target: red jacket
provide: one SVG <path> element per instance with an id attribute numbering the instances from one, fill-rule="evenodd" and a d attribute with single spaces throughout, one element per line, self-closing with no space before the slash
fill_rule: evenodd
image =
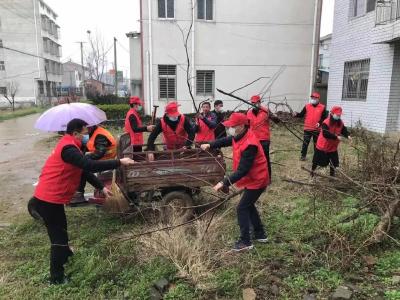
<path id="1" fill-rule="evenodd" d="M 340 143 L 339 139 L 328 139 L 323 136 L 323 130 L 320 131 L 318 138 L 316 148 L 321 151 L 328 152 L 333 152 L 337 151 L 339 143 Z M 344 126 L 343 122 L 340 119 L 340 122 L 332 122 L 330 121 L 330 117 L 326 118 L 322 124 L 326 124 L 329 128 L 329 132 L 338 136 L 340 135 Z"/>
<path id="2" fill-rule="evenodd" d="M 198 142 L 207 142 L 215 140 L 214 129 L 209 128 L 205 122 L 201 119 L 198 119 L 199 130 L 196 135 L 195 141 Z M 211 122 L 212 118 L 211 116 L 210 116 L 207 117 Z"/>
<path id="3" fill-rule="evenodd" d="M 252 167 L 248 174 L 239 180 L 236 184 L 239 188 L 256 189 L 264 188 L 268 185 L 269 181 L 269 175 L 267 167 L 267 161 L 262 147 L 258 138 L 255 133 L 250 130 L 249 129 L 245 136 L 238 141 L 233 140 L 233 170 L 236 171 L 239 165 L 242 154 L 246 149 L 250 145 L 255 145 L 258 149 L 257 154 Z"/>
<path id="4" fill-rule="evenodd" d="M 134 115 L 136 119 L 138 127 L 142 127 L 142 122 L 140 117 L 136 110 L 132 108 L 128 111 L 128 112 L 125 119 L 125 132 L 130 133 L 131 145 L 143 145 L 144 140 L 143 139 L 143 132 L 137 132 L 139 133 L 134 132 L 130 124 L 130 123 L 129 119 L 131 115 Z"/>
<path id="5" fill-rule="evenodd" d="M 184 115 L 180 115 L 180 119 L 176 129 L 174 132 L 171 128 L 164 120 L 164 118 L 161 119 L 161 123 L 164 143 L 165 143 L 168 150 L 173 150 L 182 148 L 185 144 L 187 140 L 188 136 L 187 132 L 185 130 L 184 125 L 185 121 L 185 117 Z"/>
<path id="6" fill-rule="evenodd" d="M 251 108 L 247 113 L 247 116 L 249 120 L 250 124 L 250 128 L 254 133 L 260 141 L 269 141 L 270 139 L 270 130 L 269 117 L 268 108 L 262 107 L 258 112 L 256 116 Z"/>
<path id="7" fill-rule="evenodd" d="M 316 127 L 317 123 L 319 123 L 325 110 L 325 106 L 323 104 L 319 103 L 318 105 L 314 106 L 310 103 L 305 106 L 306 112 L 304 122 L 304 130 L 307 131 L 314 131 L 319 130 L 321 129 Z"/>
<path id="8" fill-rule="evenodd" d="M 43 201 L 58 204 L 68 204 L 78 188 L 81 180 L 82 169 L 81 169 L 63 161 L 61 155 L 62 150 L 65 146 L 70 145 L 77 147 L 80 151 L 81 142 L 69 134 L 62 137 L 51 154 L 46 161 L 41 173 L 38 184 L 35 189 L 34 196 Z"/>

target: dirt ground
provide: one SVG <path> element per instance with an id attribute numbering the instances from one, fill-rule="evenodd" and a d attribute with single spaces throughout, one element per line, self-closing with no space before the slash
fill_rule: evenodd
<path id="1" fill-rule="evenodd" d="M 54 141 L 53 134 L 44 133 L 34 129 L 34 124 L 40 114 L 35 114 L 24 117 L 0 122 L 0 220 L 0 224 L 4 225 L 15 220 L 18 216 L 23 215 L 26 211 L 26 203 L 32 195 L 34 188 L 33 183 L 36 182 L 46 158 L 49 154 L 50 146 Z"/>

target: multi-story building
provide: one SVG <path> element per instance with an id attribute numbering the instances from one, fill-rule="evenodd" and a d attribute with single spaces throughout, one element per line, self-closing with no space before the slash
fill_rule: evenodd
<path id="1" fill-rule="evenodd" d="M 57 88 L 61 85 L 62 77 L 62 66 L 60 62 L 61 52 L 61 46 L 59 42 L 60 36 L 60 28 L 57 24 L 57 15 L 43 0 L 2 0 L 0 3 L 0 102 L 4 102 L 3 93 L 10 93 L 10 88 L 17 87 L 15 98 L 16 102 L 30 102 L 34 103 L 43 102 L 50 102 L 53 98 L 57 96 Z"/>
<path id="2" fill-rule="evenodd" d="M 317 76 L 315 84 L 315 90 L 319 92 L 321 96 L 321 102 L 325 104 L 327 103 L 328 79 L 329 81 L 329 61 L 332 35 L 330 34 L 320 38 L 319 46 L 319 50 L 318 71 Z"/>
<path id="3" fill-rule="evenodd" d="M 328 106 L 341 105 L 345 111 L 343 117 L 346 123 L 353 126 L 360 121 L 363 126 L 373 131 L 384 133 L 400 130 L 400 18 L 400 0 L 387 0 L 383 1 L 367 0 L 335 0 L 335 7 L 330 64 Z"/>
<path id="4" fill-rule="evenodd" d="M 83 86 L 83 82 L 84 78 L 89 78 L 89 71 L 86 66 L 83 75 L 83 69 L 82 65 L 74 62 L 70 60 L 70 61 L 66 62 L 62 64 L 63 72 L 62 79 L 61 88 L 58 93 L 64 96 L 69 95 L 73 95 L 82 96 Z"/>
<path id="5" fill-rule="evenodd" d="M 239 0 L 201 0 L 193 1 L 155 0 L 145 1 L 141 0 L 141 33 L 130 32 L 126 35 L 130 38 L 131 56 L 131 89 L 133 94 L 139 94 L 144 97 L 147 111 L 151 110 L 153 105 L 160 105 L 160 114 L 168 101 L 177 100 L 181 105 L 181 110 L 186 113 L 194 111 L 187 83 L 189 81 L 196 103 L 208 99 L 223 99 L 227 109 L 238 108 L 238 101 L 217 92 L 217 88 L 227 91 L 232 91 L 254 81 L 249 87 L 239 90 L 236 94 L 247 99 L 252 95 L 265 91 L 265 97 L 277 101 L 285 99 L 295 108 L 300 108 L 309 97 L 317 69 L 320 14 L 322 1 L 316 0 L 272 0 L 268 1 L 262 0 L 243 1 Z M 238 109 L 244 109 L 247 105 L 241 105 Z M 187 73 L 188 61 L 190 65 Z"/>

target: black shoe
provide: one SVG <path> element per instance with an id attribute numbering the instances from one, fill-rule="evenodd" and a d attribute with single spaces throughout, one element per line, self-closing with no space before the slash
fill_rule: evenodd
<path id="1" fill-rule="evenodd" d="M 253 249 L 254 247 L 252 243 L 251 242 L 247 243 L 244 242 L 240 240 L 238 241 L 237 241 L 232 249 L 233 251 L 238 252 L 249 250 Z"/>
<path id="2" fill-rule="evenodd" d="M 68 284 L 69 282 L 69 278 L 63 275 L 61 278 L 61 276 L 56 278 L 50 278 L 50 284 L 53 285 Z"/>
<path id="3" fill-rule="evenodd" d="M 268 242 L 268 238 L 266 234 L 259 234 L 261 235 L 256 235 L 254 239 L 257 242 L 262 243 L 266 243 Z"/>

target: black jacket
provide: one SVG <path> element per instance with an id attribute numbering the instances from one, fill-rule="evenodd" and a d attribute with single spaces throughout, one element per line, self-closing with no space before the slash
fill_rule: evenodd
<path id="1" fill-rule="evenodd" d="M 213 113 L 216 115 L 217 119 L 217 125 L 214 132 L 215 132 L 215 138 L 217 139 L 222 138 L 227 136 L 225 126 L 221 123 L 223 122 L 225 118 L 225 114 L 221 112 L 218 112 L 214 110 Z"/>

